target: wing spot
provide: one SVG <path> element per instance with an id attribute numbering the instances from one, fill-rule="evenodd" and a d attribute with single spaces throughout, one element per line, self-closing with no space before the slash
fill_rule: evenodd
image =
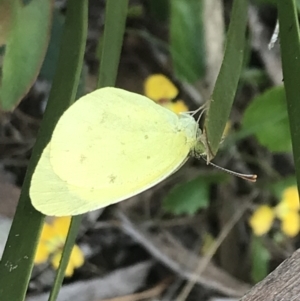
<path id="1" fill-rule="evenodd" d="M 82 165 L 87 158 L 85 155 L 81 154 L 80 158 L 80 162 Z"/>
<path id="2" fill-rule="evenodd" d="M 149 137 L 150 136 L 146 135 L 143 137 L 147 140 Z"/>
<path id="3" fill-rule="evenodd" d="M 152 157 L 148 156 L 147 155 L 147 159 L 150 159 Z"/>
<path id="4" fill-rule="evenodd" d="M 114 183 L 116 179 L 116 176 L 112 174 L 110 175 L 109 176 L 109 181 L 110 183 Z"/>

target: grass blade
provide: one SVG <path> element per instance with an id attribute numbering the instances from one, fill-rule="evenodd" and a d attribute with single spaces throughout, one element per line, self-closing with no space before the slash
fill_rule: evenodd
<path id="1" fill-rule="evenodd" d="M 221 67 L 209 104 L 204 126 L 204 131 L 208 148 L 208 160 L 212 159 L 217 153 L 222 137 L 225 126 L 228 119 L 237 88 L 243 64 L 245 41 L 245 37 L 247 21 L 247 0 L 235 0 L 233 4 L 230 23 L 227 36 L 224 58 Z"/>
<path id="2" fill-rule="evenodd" d="M 296 2 L 293 0 L 285 0 L 287 1 L 278 0 L 277 3 L 279 23 L 279 32 L 280 40 L 284 83 L 286 95 L 288 113 L 290 125 L 294 159 L 297 179 L 298 190 L 300 186 L 300 128 L 299 124 L 300 108 L 300 88 L 298 80 L 300 77 L 300 51 L 299 28 L 297 8 Z"/>
<path id="3" fill-rule="evenodd" d="M 125 24 L 127 12 L 128 2 L 123 0 L 117 6 L 116 0 L 107 0 L 106 14 L 101 62 L 99 81 L 98 83 L 100 87 L 108 86 L 114 86 L 115 84 L 118 68 L 121 50 L 125 28 Z M 56 278 L 48 301 L 55 301 L 57 297 L 63 280 L 66 267 L 67 267 L 71 252 L 75 242 L 78 230 L 82 219 L 82 215 L 73 217 L 71 223 L 70 227 L 64 248 L 60 264 L 56 276 Z M 84 8 L 79 8 L 81 12 Z M 119 22 L 115 22 L 114 20 L 119 20 Z M 109 64 L 105 63 L 109 61 Z"/>
<path id="4" fill-rule="evenodd" d="M 123 41 L 123 37 L 125 29 L 125 25 L 128 7 L 128 0 L 107 0 L 105 16 L 105 26 L 104 30 L 103 43 L 101 51 L 100 69 L 99 74 L 97 86 L 98 88 L 115 85 L 118 69 L 120 55 Z"/>

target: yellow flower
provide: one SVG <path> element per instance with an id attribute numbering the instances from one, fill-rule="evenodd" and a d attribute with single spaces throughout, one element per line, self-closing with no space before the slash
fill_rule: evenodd
<path id="1" fill-rule="evenodd" d="M 272 208 L 265 205 L 258 207 L 251 217 L 249 223 L 255 235 L 259 236 L 267 233 L 270 229 L 276 216 L 281 222 L 281 231 L 286 235 L 290 237 L 294 237 L 299 233 L 300 229 L 299 201 L 298 190 L 296 186 L 292 186 L 285 189 L 282 195 L 282 198 L 280 202 L 276 207 Z"/>
<path id="2" fill-rule="evenodd" d="M 294 210 L 298 211 L 299 209 L 299 199 L 298 190 L 297 186 L 291 186 L 284 190 L 283 194 L 282 203 L 285 203 L 289 210 Z"/>
<path id="3" fill-rule="evenodd" d="M 168 101 L 162 102 L 164 101 L 159 101 L 158 103 L 166 108 L 167 108 L 177 114 L 188 111 L 188 109 L 184 102 L 181 100 L 179 100 L 175 102 Z"/>
<path id="4" fill-rule="evenodd" d="M 287 236 L 294 237 L 299 233 L 300 227 L 299 205 L 299 201 L 298 190 L 296 186 L 292 186 L 288 188 L 283 192 L 283 197 L 281 201 L 274 209 L 277 217 L 281 220 L 282 224 L 282 230 Z"/>
<path id="5" fill-rule="evenodd" d="M 144 87 L 145 95 L 150 98 L 156 102 L 158 102 L 162 99 L 171 100 L 175 98 L 178 94 L 178 90 L 176 87 L 168 78 L 161 74 L 155 74 L 150 76 L 145 80 Z"/>
<path id="6" fill-rule="evenodd" d="M 62 253 L 62 251 L 66 238 L 68 231 L 70 225 L 71 217 L 58 217 L 60 218 L 55 218 L 51 224 L 45 223 L 43 227 L 34 262 L 37 264 L 46 263 L 49 258 L 52 265 L 56 270 L 58 268 Z M 65 276 L 69 277 L 73 275 L 74 269 L 79 267 L 83 265 L 84 261 L 84 257 L 82 252 L 76 244 L 73 248 L 65 274 Z"/>
<path id="7" fill-rule="evenodd" d="M 254 212 L 249 221 L 249 223 L 255 235 L 260 236 L 268 232 L 270 229 L 274 220 L 275 216 L 274 210 L 269 206 L 265 205 L 263 205 L 258 207 L 256 211 Z"/>
<path id="8" fill-rule="evenodd" d="M 144 87 L 144 93 L 145 95 L 159 104 L 169 109 L 177 114 L 181 112 L 188 111 L 188 108 L 182 100 L 178 100 L 174 102 L 171 100 L 175 99 L 179 92 L 175 85 L 171 82 L 168 78 L 161 74 L 155 74 L 150 76 L 145 80 Z"/>
<path id="9" fill-rule="evenodd" d="M 290 211 L 290 212 L 286 214 L 285 218 L 283 219 L 282 220 L 281 228 L 283 233 L 290 237 L 295 237 L 299 232 L 300 226 L 299 213 L 296 211 Z"/>

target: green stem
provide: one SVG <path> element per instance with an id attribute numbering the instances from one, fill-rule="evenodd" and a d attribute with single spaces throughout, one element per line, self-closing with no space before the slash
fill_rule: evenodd
<path id="1" fill-rule="evenodd" d="M 206 143 L 208 148 L 207 155 L 209 160 L 215 156 L 218 150 L 222 137 L 225 126 L 229 116 L 238 85 L 239 79 L 241 74 L 243 63 L 245 43 L 245 37 L 247 21 L 247 12 L 248 0 L 234 0 L 227 37 L 225 51 L 223 60 L 209 104 L 204 126 L 204 133 L 206 137 Z"/>
<path id="2" fill-rule="evenodd" d="M 300 73 L 300 49 L 299 28 L 297 8 L 296 1 L 292 0 L 278 0 L 277 3 L 280 33 L 280 40 L 282 61 L 283 75 L 285 89 L 287 102 L 287 106 L 290 126 L 293 151 L 296 173 L 298 186 L 298 190 L 300 187 L 300 123 L 299 119 L 300 113 L 300 87 L 299 83 Z"/>
<path id="3" fill-rule="evenodd" d="M 50 301 L 54 301 L 56 300 L 63 281 L 65 276 L 65 272 L 69 262 L 70 256 L 72 252 L 77 236 L 82 219 L 83 215 L 79 215 L 79 216 L 72 217 L 70 226 L 64 247 L 62 254 L 61 260 L 57 271 L 54 283 L 52 287 L 50 295 L 48 300 Z"/>
<path id="4" fill-rule="evenodd" d="M 126 19 L 128 7 L 128 0 L 107 0 L 105 16 L 105 23 L 103 39 L 103 43 L 101 51 L 100 69 L 99 74 L 97 86 L 99 88 L 109 86 L 115 86 L 119 63 L 119 60 L 122 47 Z"/>
<path id="5" fill-rule="evenodd" d="M 103 46 L 101 60 L 101 65 L 98 85 L 99 87 L 114 86 L 118 69 L 123 38 L 125 28 L 125 24 L 127 12 L 128 2 L 127 0 L 118 0 L 121 3 L 116 3 L 117 0 L 107 0 L 106 15 L 104 33 Z M 75 241 L 82 218 L 82 215 L 73 217 L 67 237 L 59 267 L 57 272 L 55 281 L 48 301 L 55 301 L 58 295 L 64 276 Z M 115 22 L 115 20 L 119 20 L 119 22 Z"/>

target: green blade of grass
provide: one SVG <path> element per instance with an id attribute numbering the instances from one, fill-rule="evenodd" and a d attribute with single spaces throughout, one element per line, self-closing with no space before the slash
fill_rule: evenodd
<path id="1" fill-rule="evenodd" d="M 78 215 L 80 216 L 76 216 L 72 217 L 69 230 L 63 250 L 61 259 L 57 270 L 56 275 L 51 291 L 48 301 L 54 301 L 56 300 L 63 281 L 65 274 L 66 269 L 68 265 L 71 253 L 73 249 L 78 232 L 82 219 L 83 215 Z"/>
<path id="2" fill-rule="evenodd" d="M 71 254 L 77 237 L 78 232 L 82 219 L 83 215 L 81 215 L 72 217 L 69 229 L 64 246 L 61 259 L 57 270 L 56 275 L 51 291 L 48 301 L 54 301 L 56 300 L 64 278 L 66 269 L 68 265 Z M 84 56 L 85 42 L 87 37 L 88 19 L 88 2 L 84 0 L 77 0 L 75 5 L 70 3 L 73 1 L 68 1 L 68 6 L 67 8 L 70 14 L 69 16 L 69 20 L 66 21 L 74 21 L 76 20 L 79 24 L 79 28 L 82 34 L 81 35 L 80 45 L 82 46 L 80 50 L 80 61 L 78 62 L 81 66 L 81 70 Z M 76 82 L 78 88 L 79 82 L 79 77 Z M 71 101 L 73 102 L 75 98 L 75 94 Z M 80 96 L 77 92 L 77 96 Z"/>
<path id="3" fill-rule="evenodd" d="M 24 300 L 33 265 L 34 258 L 37 245 L 44 220 L 44 215 L 38 212 L 32 207 L 29 196 L 29 189 L 32 174 L 43 150 L 50 138 L 53 130 L 60 116 L 69 106 L 74 100 L 78 85 L 83 59 L 86 35 L 82 22 L 80 22 L 82 12 L 78 9 L 85 0 L 74 0 L 68 2 L 68 8 L 57 71 L 53 83 L 46 111 L 41 126 L 37 141 L 34 147 L 32 155 L 22 189 L 21 196 L 19 202 L 0 265 L 0 300 L 7 300 L 22 301 Z"/>
<path id="4" fill-rule="evenodd" d="M 247 19 L 247 0 L 234 0 L 227 37 L 224 56 L 220 71 L 210 100 L 209 100 L 207 113 L 204 126 L 204 133 L 206 136 L 206 142 L 209 149 L 208 152 L 208 159 L 212 159 L 217 153 L 226 123 L 228 119 L 237 88 L 243 64 L 245 44 L 245 38 Z"/>
<path id="5" fill-rule="evenodd" d="M 296 1 L 292 0 L 278 0 L 277 3 L 280 31 L 279 31 L 281 50 L 283 74 L 287 105 L 291 134 L 294 159 L 297 179 L 298 190 L 300 186 L 300 124 L 299 120 L 300 112 L 300 88 L 299 84 L 300 72 L 300 51 L 299 28 L 297 9 Z"/>
<path id="6" fill-rule="evenodd" d="M 101 49 L 101 53 L 100 68 L 97 86 L 99 88 L 107 86 L 114 86 L 115 84 L 118 70 L 119 60 L 120 55 L 122 46 L 123 38 L 128 7 L 128 0 L 108 0 L 106 5 L 105 20 L 105 26 L 103 38 L 103 44 Z"/>
<path id="7" fill-rule="evenodd" d="M 101 63 L 99 79 L 98 83 L 99 87 L 111 86 L 115 85 L 123 39 L 125 28 L 126 14 L 127 16 L 128 1 L 120 0 L 118 4 L 115 0 L 108 0 L 106 7 L 106 15 L 104 31 L 103 45 L 101 59 Z M 64 247 L 61 260 L 59 266 L 49 299 L 49 301 L 55 301 L 59 292 L 69 260 L 76 238 L 79 227 L 82 219 L 82 215 L 73 217 L 71 223 L 67 238 Z M 115 20 L 120 20 L 117 22 L 113 21 Z M 117 5 L 118 9 L 115 9 Z M 109 64 L 105 63 L 109 61 Z"/>
<path id="8" fill-rule="evenodd" d="M 203 1 L 193 0 L 185 1 L 187 0 L 172 0 L 170 3 L 170 50 L 173 67 L 176 77 L 189 83 L 193 83 L 203 77 L 205 71 L 204 52 L 203 18 Z"/>

